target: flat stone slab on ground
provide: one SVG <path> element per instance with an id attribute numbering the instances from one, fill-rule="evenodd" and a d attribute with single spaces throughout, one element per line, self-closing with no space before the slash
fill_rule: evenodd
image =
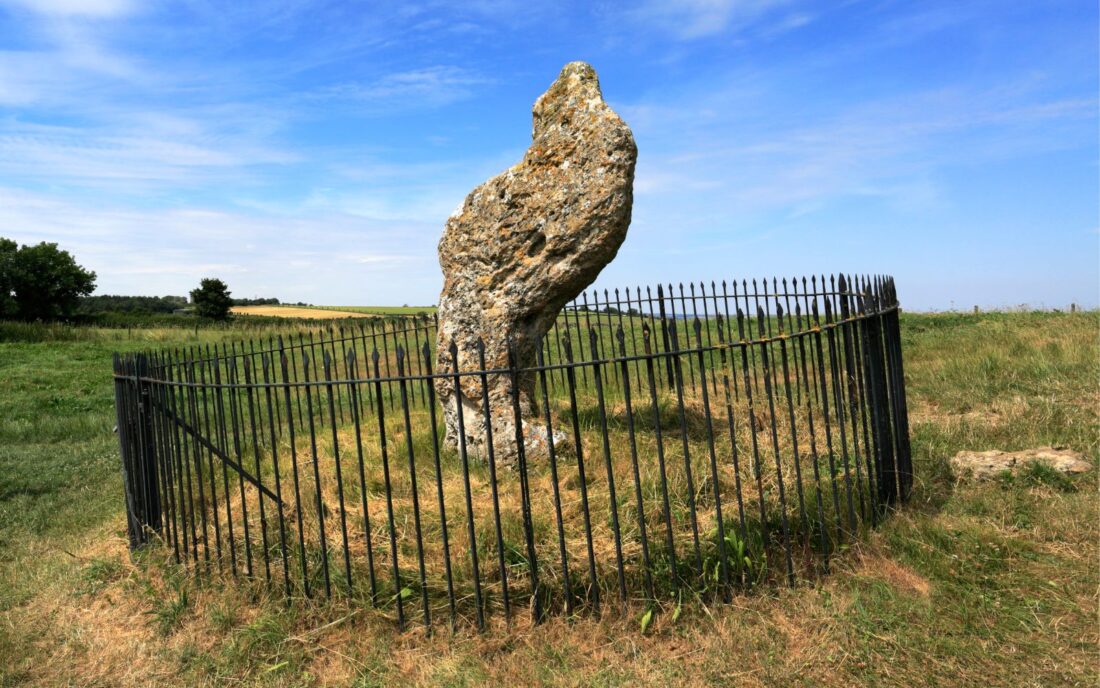
<path id="1" fill-rule="evenodd" d="M 1042 463 L 1057 471 L 1066 474 L 1079 474 L 1089 470 L 1092 466 L 1081 453 L 1067 448 L 1042 447 L 1011 452 L 999 450 L 977 451 L 960 451 L 949 461 L 956 477 L 971 477 L 978 480 L 994 478 L 1006 471 L 1015 473 L 1025 466 L 1035 463 Z"/>

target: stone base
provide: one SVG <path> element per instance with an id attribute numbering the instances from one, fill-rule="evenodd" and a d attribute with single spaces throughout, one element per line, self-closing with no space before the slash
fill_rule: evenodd
<path id="1" fill-rule="evenodd" d="M 484 418 L 480 406 L 468 400 L 463 417 L 463 426 L 465 433 L 465 447 L 470 460 L 489 461 L 488 435 Z M 505 418 L 492 417 L 493 456 L 497 466 L 515 467 L 518 462 L 518 452 L 516 444 L 516 431 L 513 417 L 509 416 Z M 528 462 L 546 461 L 549 457 L 550 437 L 544 421 L 535 419 L 523 420 L 524 454 Z M 556 428 L 553 432 L 553 445 L 556 456 L 573 455 L 573 441 L 569 435 Z M 458 449 L 460 445 L 457 430 L 457 420 L 447 424 L 448 431 L 446 438 L 448 445 Z M 444 416 L 457 416 L 457 410 L 444 408 Z"/>

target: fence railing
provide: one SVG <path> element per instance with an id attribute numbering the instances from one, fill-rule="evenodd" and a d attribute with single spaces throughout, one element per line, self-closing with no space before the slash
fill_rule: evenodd
<path id="1" fill-rule="evenodd" d="M 687 593 L 728 600 L 735 590 L 824 574 L 834 553 L 909 495 L 912 472 L 896 294 L 891 277 L 837 277 L 643 288 L 588 293 L 565 308 L 540 345 L 534 365 L 434 372 L 435 320 L 429 317 L 378 326 L 365 322 L 318 330 L 311 334 L 114 357 L 116 402 L 131 548 L 155 539 L 198 575 L 228 574 L 281 588 L 289 596 L 344 596 L 387 609 L 404 625 L 407 614 L 484 624 L 486 613 L 528 607 L 537 621 L 552 611 L 571 613 L 613 605 L 680 599 Z M 537 456 L 518 441 L 518 461 L 508 464 L 444 441 L 436 385 L 481 386 L 498 375 L 535 376 L 537 410 L 547 445 Z M 493 425 L 488 405 L 458 418 Z M 513 421 L 523 427 L 517 398 Z"/>

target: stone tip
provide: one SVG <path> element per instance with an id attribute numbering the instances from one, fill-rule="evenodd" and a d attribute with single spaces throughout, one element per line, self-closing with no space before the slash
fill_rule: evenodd
<path id="1" fill-rule="evenodd" d="M 602 93 L 597 73 L 591 65 L 582 61 L 574 61 L 566 64 L 550 87 L 536 100 L 533 109 L 533 138 L 535 138 L 548 122 L 555 120 L 578 108 L 585 110 L 604 109 L 609 110 L 603 100 Z"/>
<path id="2" fill-rule="evenodd" d="M 547 93 L 557 91 L 563 94 L 584 90 L 590 91 L 590 96 L 594 95 L 602 100 L 602 95 L 598 77 L 595 69 L 588 63 L 581 61 L 574 61 L 566 64 L 560 72 L 554 84 L 548 89 Z"/>
<path id="3" fill-rule="evenodd" d="M 574 76 L 583 79 L 598 79 L 595 69 L 589 63 L 582 61 L 573 61 L 566 64 L 562 69 L 559 75 L 558 79 Z"/>

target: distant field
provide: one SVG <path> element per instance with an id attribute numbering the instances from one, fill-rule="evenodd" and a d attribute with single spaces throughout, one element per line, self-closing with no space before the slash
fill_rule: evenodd
<path id="1" fill-rule="evenodd" d="M 340 311 L 360 314 L 379 315 L 415 315 L 423 313 L 429 314 L 434 313 L 438 308 L 434 305 L 429 306 L 312 306 L 309 308 L 331 311 Z"/>
<path id="2" fill-rule="evenodd" d="M 238 306 L 231 309 L 232 313 L 240 315 L 250 315 L 274 317 L 313 319 L 327 319 L 347 317 L 356 318 L 371 317 L 372 313 L 368 311 L 306 307 L 265 305 L 263 306 Z"/>
<path id="3" fill-rule="evenodd" d="M 317 319 L 325 319 L 351 317 L 367 317 L 406 316 L 435 313 L 437 306 L 299 306 L 265 305 L 263 306 L 239 306 L 231 308 L 234 314 L 290 318 Z"/>

